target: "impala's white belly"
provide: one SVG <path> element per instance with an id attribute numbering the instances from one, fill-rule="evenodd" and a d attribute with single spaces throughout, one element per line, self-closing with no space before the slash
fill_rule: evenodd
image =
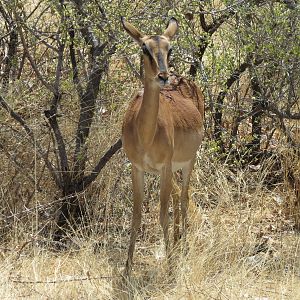
<path id="1" fill-rule="evenodd" d="M 184 168 L 184 167 L 189 165 L 191 161 L 189 160 L 190 161 L 178 162 L 172 162 L 172 172 L 174 172 L 180 169 Z"/>
<path id="2" fill-rule="evenodd" d="M 143 158 L 142 164 L 143 165 L 134 163 L 136 167 L 141 170 L 149 173 L 158 174 L 160 173 L 164 165 L 164 163 L 157 163 L 152 160 L 148 154 L 145 154 Z M 184 167 L 189 165 L 190 161 L 189 159 L 189 161 L 175 162 L 177 161 L 172 162 L 172 172 L 174 172 Z"/>
<path id="3" fill-rule="evenodd" d="M 148 154 L 145 154 L 143 158 L 143 169 L 148 172 L 153 173 L 153 172 L 155 173 L 160 172 L 163 166 L 163 163 L 157 163 L 152 160 Z"/>

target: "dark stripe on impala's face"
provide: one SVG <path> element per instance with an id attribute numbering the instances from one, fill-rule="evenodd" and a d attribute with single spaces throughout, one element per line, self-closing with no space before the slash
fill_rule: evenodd
<path id="1" fill-rule="evenodd" d="M 158 52 L 158 58 L 157 56 L 158 61 L 158 65 L 160 72 L 167 72 L 167 67 L 164 60 L 163 55 L 161 51 Z"/>
<path id="2" fill-rule="evenodd" d="M 157 36 L 151 36 L 151 38 L 155 43 L 155 48 L 158 49 L 157 54 L 157 59 L 158 67 L 160 72 L 167 72 L 167 67 L 165 62 L 163 53 L 161 49 L 161 45 L 162 39 L 161 37 L 156 35 Z"/>

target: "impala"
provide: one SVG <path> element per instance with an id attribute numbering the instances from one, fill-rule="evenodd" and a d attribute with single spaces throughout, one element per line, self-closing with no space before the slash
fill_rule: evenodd
<path id="1" fill-rule="evenodd" d="M 169 224 L 169 201 L 172 188 L 172 173 L 182 168 L 182 189 L 180 197 L 182 220 L 182 236 L 185 241 L 187 225 L 188 189 L 191 173 L 194 165 L 196 154 L 203 137 L 204 101 L 203 95 L 199 88 L 193 82 L 181 77 L 170 75 L 168 66 L 171 49 L 170 43 L 178 28 L 178 23 L 175 18 L 171 18 L 165 31 L 162 35 L 145 35 L 122 17 L 122 23 L 125 30 L 139 45 L 143 51 L 144 71 L 144 90 L 135 95 L 129 105 L 124 118 L 122 130 L 122 140 L 125 153 L 132 164 L 133 210 L 130 241 L 125 271 L 128 277 L 131 271 L 133 256 L 137 234 L 141 223 L 141 210 L 144 193 L 144 172 L 160 174 L 160 222 L 163 231 L 166 254 L 169 259 L 170 251 L 168 228 Z M 177 197 L 173 197 L 174 223 L 174 245 L 179 241 L 179 206 Z"/>

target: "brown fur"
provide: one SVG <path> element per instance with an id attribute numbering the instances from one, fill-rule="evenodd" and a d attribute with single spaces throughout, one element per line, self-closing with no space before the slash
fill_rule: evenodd
<path id="1" fill-rule="evenodd" d="M 186 130 L 201 128 L 204 116 L 204 97 L 199 87 L 193 82 L 173 74 L 170 85 L 160 91 L 158 122 L 160 128 L 165 122 L 165 111 L 170 112 L 174 128 Z M 130 103 L 125 115 L 122 129 L 124 132 L 124 127 L 135 120 L 138 112 L 140 108 L 143 97 L 143 91 L 139 91 L 133 98 Z M 198 113 L 194 108 L 195 105 L 198 111 Z"/>
<path id="2" fill-rule="evenodd" d="M 170 76 L 168 69 L 168 60 L 171 48 L 170 43 L 178 28 L 178 22 L 172 17 L 164 34 L 159 36 L 145 36 L 131 24 L 123 19 L 123 25 L 125 29 L 141 47 L 144 53 L 144 65 L 145 71 L 144 90 L 134 96 L 125 115 L 122 130 L 122 138 L 124 150 L 132 165 L 133 201 L 133 212 L 130 241 L 125 271 L 126 276 L 130 274 L 137 233 L 141 223 L 141 207 L 144 196 L 144 172 L 156 173 L 160 175 L 160 223 L 163 230 L 167 257 L 170 253 L 168 228 L 169 222 L 169 201 L 172 188 L 172 172 L 182 168 L 182 189 L 180 198 L 181 204 L 182 226 L 182 236 L 185 241 L 187 223 L 188 191 L 190 176 L 193 168 L 197 150 L 203 137 L 204 100 L 201 91 L 193 82 L 178 76 Z M 179 206 L 175 196 L 173 205 L 174 215 L 174 245 L 179 241 Z M 169 79 L 171 84 L 167 85 Z"/>

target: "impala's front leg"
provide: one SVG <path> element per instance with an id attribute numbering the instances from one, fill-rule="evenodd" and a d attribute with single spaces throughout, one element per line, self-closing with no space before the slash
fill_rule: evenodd
<path id="1" fill-rule="evenodd" d="M 132 268 L 132 264 L 133 256 L 137 234 L 141 224 L 141 208 L 144 195 L 144 172 L 137 169 L 136 167 L 132 165 L 132 173 L 133 195 L 133 208 L 132 219 L 131 230 L 130 243 L 128 252 L 128 256 L 125 269 L 125 276 L 129 276 Z"/>
<path id="2" fill-rule="evenodd" d="M 162 227 L 164 236 L 164 238 L 166 253 L 168 259 L 169 261 L 170 256 L 168 226 L 169 228 L 169 201 L 172 188 L 172 174 L 171 163 L 169 163 L 163 168 L 161 173 L 160 188 L 160 223 Z"/>

